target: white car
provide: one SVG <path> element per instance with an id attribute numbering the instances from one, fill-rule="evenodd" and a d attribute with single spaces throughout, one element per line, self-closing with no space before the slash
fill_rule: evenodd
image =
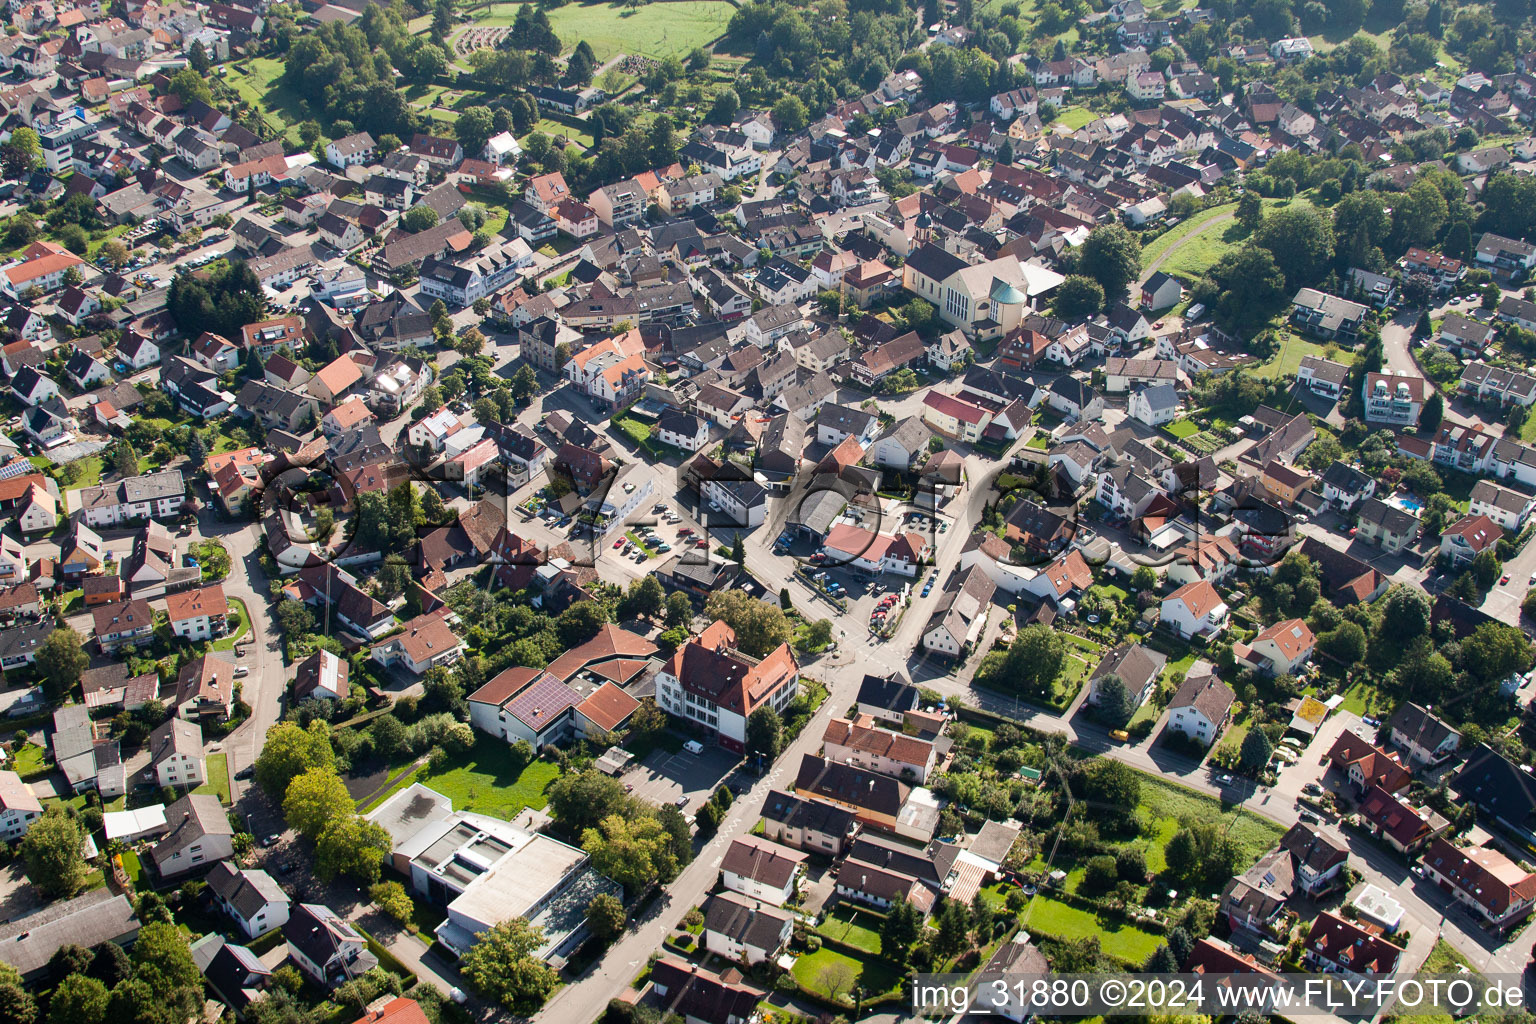
<path id="1" fill-rule="evenodd" d="M 237 666 L 235 669 L 233 674 L 235 678 L 241 678 L 249 675 L 251 669 L 247 666 Z"/>

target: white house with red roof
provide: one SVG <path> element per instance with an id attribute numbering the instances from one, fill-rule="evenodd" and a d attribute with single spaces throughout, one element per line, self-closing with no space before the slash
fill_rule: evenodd
<path id="1" fill-rule="evenodd" d="M 371 650 L 371 660 L 387 667 L 399 667 L 416 676 L 422 675 L 433 666 L 450 664 L 460 659 L 466 646 L 453 632 L 441 614 L 432 611 L 407 622 L 402 631 L 375 643 Z"/>
<path id="2" fill-rule="evenodd" d="M 576 733 L 576 708 L 582 701 L 580 694 L 548 671 L 515 666 L 504 671 L 477 689 L 468 697 L 472 727 L 510 743 L 526 741 L 536 749 L 570 740 Z"/>
<path id="3" fill-rule="evenodd" d="M 1312 631 L 1301 618 L 1293 618 L 1276 623 L 1260 632 L 1251 644 L 1235 644 L 1233 650 L 1239 662 L 1246 662 L 1272 675 L 1292 674 L 1309 659 L 1315 648 L 1316 641 Z"/>
<path id="4" fill-rule="evenodd" d="M 480 485 L 481 479 L 499 460 L 500 450 L 496 441 L 487 436 L 445 462 L 443 468 L 446 480 L 461 483 L 468 491 Z"/>
<path id="5" fill-rule="evenodd" d="M 889 571 L 914 578 L 921 569 L 928 547 L 926 540 L 918 533 L 893 535 L 880 534 L 848 523 L 840 523 L 833 526 L 823 543 L 821 550 L 835 564 L 843 564 L 873 575 Z"/>
<path id="6" fill-rule="evenodd" d="M 442 451 L 449 437 L 464 428 L 465 424 L 452 410 L 444 406 L 428 414 L 408 427 L 406 433 L 408 443 L 414 447 L 427 448 L 433 451 Z"/>
<path id="7" fill-rule="evenodd" d="M 1455 847 L 1443 837 L 1435 837 L 1425 850 L 1420 861 L 1426 876 L 1492 927 L 1501 931 L 1506 930 L 1529 915 L 1536 900 L 1536 877 L 1498 851 L 1487 847 Z"/>
<path id="8" fill-rule="evenodd" d="M 615 409 L 641 390 L 651 377 L 650 370 L 644 359 L 645 345 L 638 329 L 604 339 L 573 356 L 563 369 L 565 377 L 591 397 Z"/>
<path id="9" fill-rule="evenodd" d="M 1449 558 L 1454 566 L 1469 562 L 1478 554 L 1493 547 L 1504 535 L 1502 528 L 1485 515 L 1469 515 L 1463 516 L 1454 523 L 1444 528 L 1441 536 L 1440 549 L 1441 555 Z"/>
<path id="10" fill-rule="evenodd" d="M 309 393 L 322 402 L 334 406 L 356 385 L 365 378 L 360 366 L 349 355 L 342 355 L 317 372 L 305 385 Z"/>
<path id="11" fill-rule="evenodd" d="M 753 658 L 737 650 L 735 632 L 725 623 L 718 620 L 674 652 L 656 675 L 656 701 L 662 709 L 713 731 L 721 745 L 735 751 L 744 751 L 747 718 L 758 708 L 768 706 L 781 713 L 798 692 L 798 665 L 787 643 L 781 645 L 762 659 Z"/>
<path id="12" fill-rule="evenodd" d="M 188 347 L 192 358 L 202 365 L 216 372 L 220 373 L 237 368 L 241 358 L 241 349 L 231 341 L 213 332 L 204 332 Z"/>
<path id="13" fill-rule="evenodd" d="M 169 622 L 174 635 L 193 641 L 209 640 L 225 632 L 228 603 L 221 585 L 216 583 L 205 587 L 167 594 L 166 601 Z"/>
<path id="14" fill-rule="evenodd" d="M 361 396 L 353 395 L 327 412 L 321 421 L 322 430 L 326 437 L 335 437 L 362 426 L 374 419 L 372 412 Z"/>
<path id="15" fill-rule="evenodd" d="M 1229 608 L 1209 581 L 1201 579 L 1182 586 L 1162 600 L 1160 621 L 1180 637 L 1215 634 L 1226 627 Z"/>
<path id="16" fill-rule="evenodd" d="M 23 258 L 0 269 L 0 291 L 15 299 L 34 287 L 47 294 L 64 286 L 66 273 L 72 268 L 81 267 L 84 263 L 83 259 L 58 244 L 45 241 L 38 241 L 29 246 L 23 254 Z"/>
<path id="17" fill-rule="evenodd" d="M 972 443 L 978 441 L 993 419 L 993 413 L 985 407 L 965 399 L 931 390 L 924 398 L 922 416 L 923 422 L 947 437 L 956 438 Z"/>

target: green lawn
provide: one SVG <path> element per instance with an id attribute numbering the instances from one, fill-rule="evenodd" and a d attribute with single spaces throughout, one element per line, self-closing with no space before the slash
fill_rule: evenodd
<path id="1" fill-rule="evenodd" d="M 1236 211 L 1236 203 L 1212 207 L 1192 216 L 1144 247 L 1142 255 L 1142 268 L 1151 268 L 1156 260 L 1175 245 L 1189 238 L 1158 269 L 1178 278 L 1187 284 L 1198 279 L 1226 254 L 1242 242 L 1246 235 L 1233 221 L 1212 222 Z M 1294 200 L 1264 199 L 1263 204 L 1266 212 Z"/>
<path id="2" fill-rule="evenodd" d="M 1389 713 L 1393 706 L 1393 700 L 1368 682 L 1360 680 L 1341 693 L 1344 699 L 1341 708 L 1360 716 L 1370 715 L 1374 712 Z"/>
<path id="3" fill-rule="evenodd" d="M 1211 221 L 1236 211 L 1236 203 L 1231 203 L 1211 207 L 1191 216 L 1181 223 L 1144 246 L 1142 250 L 1142 267 L 1149 267 L 1167 250 L 1184 238 L 1203 230 Z"/>
<path id="4" fill-rule="evenodd" d="M 141 864 L 138 856 L 133 850 L 126 850 L 121 855 L 121 862 L 124 872 L 131 883 L 137 886 L 142 870 Z"/>
<path id="5" fill-rule="evenodd" d="M 1288 331 L 1281 331 L 1282 344 L 1278 352 L 1268 360 L 1254 367 L 1253 372 L 1259 377 L 1271 380 L 1297 374 L 1302 358 L 1308 355 L 1324 356 L 1325 346 L 1302 338 Z"/>
<path id="6" fill-rule="evenodd" d="M 1036 895 L 1021 914 L 1022 928 L 1033 935 L 1043 935 L 1060 939 L 1098 938 L 1104 952 L 1125 961 L 1140 964 L 1163 942 L 1162 937 L 1144 931 L 1131 925 L 1108 918 L 1101 919 L 1092 913 L 1042 895 Z"/>
<path id="7" fill-rule="evenodd" d="M 1181 419 L 1164 425 L 1161 429 L 1176 439 L 1184 439 L 1200 432 L 1200 427 L 1191 420 Z"/>
<path id="8" fill-rule="evenodd" d="M 1469 970 L 1475 970 L 1468 959 L 1443 939 L 1438 939 L 1435 945 L 1426 959 L 1421 970 L 1426 973 L 1457 973 L 1457 967 L 1465 967 Z"/>
<path id="9" fill-rule="evenodd" d="M 18 751 L 13 752 L 8 766 L 24 780 L 40 777 L 52 770 L 46 762 L 46 752 L 43 747 L 29 742 Z"/>
<path id="10" fill-rule="evenodd" d="M 451 799 L 455 808 L 468 810 L 509 821 L 526 807 L 545 808 L 547 801 L 545 790 L 559 776 L 559 767 L 552 762 L 536 759 L 520 771 L 516 768 L 507 744 L 481 739 L 470 751 L 449 757 L 446 769 L 438 773 L 428 773 L 425 768 L 405 775 L 386 791 L 370 801 L 365 811 L 377 806 L 394 792 L 419 780 Z M 407 764 L 392 766 L 391 772 L 402 770 Z"/>
<path id="11" fill-rule="evenodd" d="M 1064 659 L 1062 674 L 1056 679 L 1055 688 L 1058 702 L 1063 706 L 1070 704 L 1081 688 L 1091 669 L 1087 661 L 1072 654 L 1067 654 Z"/>
<path id="12" fill-rule="evenodd" d="M 839 905 L 817 929 L 822 935 L 877 956 L 881 951 L 881 939 L 878 932 L 880 921 L 876 916 L 867 912 Z"/>
<path id="13" fill-rule="evenodd" d="M 206 759 L 207 782 L 193 791 L 196 794 L 212 794 L 218 796 L 221 803 L 228 805 L 231 801 L 231 786 L 228 768 L 228 757 L 226 753 L 210 754 Z"/>
<path id="14" fill-rule="evenodd" d="M 1063 125 L 1074 131 L 1083 127 L 1095 120 L 1097 116 L 1094 112 L 1085 107 L 1069 107 L 1059 113 L 1054 123 Z"/>
<path id="15" fill-rule="evenodd" d="M 290 88 L 277 82 L 285 72 L 284 62 L 275 58 L 259 57 L 220 65 L 225 84 L 232 88 L 244 101 L 260 107 L 274 127 L 283 131 L 287 141 L 296 147 L 301 147 L 297 127 L 304 118 L 299 113 L 300 96 Z"/>
<path id="16" fill-rule="evenodd" d="M 230 613 L 237 619 L 237 623 L 233 631 L 212 643 L 212 649 L 225 651 L 232 650 L 239 641 L 250 631 L 251 619 L 245 603 L 240 598 L 231 598 L 229 602 L 230 606 Z"/>
<path id="17" fill-rule="evenodd" d="M 735 7 L 723 0 L 692 0 L 686 3 L 654 3 L 632 9 L 618 3 L 572 4 L 546 9 L 551 25 L 561 41 L 563 52 L 570 53 L 581 40 L 586 40 L 600 63 L 620 53 L 662 58 L 687 55 L 694 47 L 706 46 L 724 33 Z M 496 3 L 475 11 L 474 22 L 481 25 L 512 25 L 519 3 Z"/>
<path id="18" fill-rule="evenodd" d="M 558 136 L 564 136 L 584 149 L 589 149 L 594 143 L 594 138 L 583 122 L 575 119 L 558 119 L 547 116 L 534 124 L 529 133 L 537 132 L 545 134 L 552 139 Z"/>
<path id="19" fill-rule="evenodd" d="M 877 957 L 857 958 L 824 947 L 816 952 L 805 954 L 796 959 L 792 968 L 794 979 L 807 989 L 830 998 L 829 984 L 835 976 L 839 979 L 837 998 L 845 1002 L 854 983 L 865 989 L 866 999 L 886 995 L 897 989 L 900 983 L 900 973 L 893 965 Z"/>

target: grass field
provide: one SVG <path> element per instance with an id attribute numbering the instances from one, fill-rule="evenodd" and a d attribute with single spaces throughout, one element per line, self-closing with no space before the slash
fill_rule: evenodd
<path id="1" fill-rule="evenodd" d="M 1100 918 L 1089 912 L 1037 894 L 1021 914 L 1022 928 L 1033 935 L 1043 935 L 1061 939 L 1098 938 L 1104 952 L 1125 961 L 1140 964 L 1163 942 L 1162 938 L 1127 924 Z"/>
<path id="2" fill-rule="evenodd" d="M 1200 432 L 1200 427 L 1194 422 L 1187 420 L 1178 420 L 1164 425 L 1161 429 L 1168 434 L 1176 439 L 1184 439 Z"/>
<path id="3" fill-rule="evenodd" d="M 1192 216 L 1144 247 L 1142 254 L 1143 270 L 1152 268 L 1157 260 L 1177 244 L 1177 250 L 1156 268 L 1187 283 L 1197 280 L 1247 236 L 1233 220 L 1216 221 L 1236 212 L 1234 203 L 1212 207 Z M 1292 200 L 1264 199 L 1263 206 L 1267 212 Z"/>
<path id="4" fill-rule="evenodd" d="M 451 799 L 456 809 L 466 809 L 509 821 L 527 806 L 542 810 L 546 805 L 545 789 L 560 775 L 558 765 L 541 759 L 532 762 L 520 771 L 515 766 L 507 745 L 483 741 L 465 753 L 451 756 L 445 769 L 420 779 L 421 772 L 408 773 L 387 790 L 374 798 L 367 809 L 378 806 L 394 792 L 417 781 L 423 781 L 433 789 Z M 396 771 L 406 766 L 401 764 L 391 770 Z"/>
<path id="5" fill-rule="evenodd" d="M 1054 123 L 1063 125 L 1072 130 L 1077 130 L 1092 122 L 1097 116 L 1094 112 L 1085 107 L 1069 107 L 1059 113 Z"/>
<path id="6" fill-rule="evenodd" d="M 1325 346 L 1302 338 L 1288 331 L 1281 331 L 1282 345 L 1274 356 L 1253 368 L 1253 372 L 1259 377 L 1267 379 L 1276 379 L 1297 374 L 1302 358 L 1308 355 L 1324 356 Z"/>
<path id="7" fill-rule="evenodd" d="M 1211 207 L 1192 216 L 1146 245 L 1142 248 L 1142 264 L 1144 268 L 1152 266 L 1159 257 L 1176 243 L 1191 235 L 1204 230 L 1213 220 L 1236 212 L 1236 203 L 1231 203 Z"/>
<path id="8" fill-rule="evenodd" d="M 684 56 L 696 47 L 706 46 L 724 33 L 735 8 L 722 0 L 688 0 L 684 2 L 651 3 L 633 10 L 618 3 L 571 4 L 546 10 L 555 33 L 560 37 L 563 53 L 570 53 L 580 41 L 586 40 L 600 63 L 620 53 L 658 58 Z M 475 13 L 475 25 L 512 25 L 519 3 L 496 3 Z"/>
<path id="9" fill-rule="evenodd" d="M 221 803 L 228 805 L 231 800 L 231 787 L 228 769 L 228 757 L 226 753 L 219 753 L 208 756 L 206 760 L 207 781 L 193 792 L 197 794 L 212 794 L 218 796 Z"/>
<path id="10" fill-rule="evenodd" d="M 826 948 L 797 957 L 792 968 L 793 977 L 807 989 L 832 999 L 834 994 L 829 991 L 829 984 L 834 976 L 838 977 L 839 986 L 835 997 L 841 1001 L 847 1001 L 853 984 L 859 984 L 865 991 L 867 999 L 884 995 L 896 989 L 900 983 L 900 974 L 893 965 L 877 957 L 857 958 Z"/>
<path id="11" fill-rule="evenodd" d="M 1363 680 L 1352 685 L 1341 694 L 1343 698 L 1342 709 L 1360 716 L 1368 715 L 1377 712 L 1387 713 L 1392 709 L 1394 702 L 1391 698 L 1372 685 Z"/>
<path id="12" fill-rule="evenodd" d="M 285 73 L 285 66 L 280 59 L 260 57 L 220 66 L 225 81 L 242 99 L 259 107 L 271 119 L 274 127 L 283 130 L 286 140 L 296 147 L 301 147 L 297 127 L 303 119 L 298 112 L 298 96 L 292 89 L 278 84 L 278 79 Z"/>
<path id="13" fill-rule="evenodd" d="M 1137 809 L 1138 815 L 1157 830 L 1157 839 L 1148 850 L 1148 870 L 1159 871 L 1166 867 L 1162 849 L 1177 830 L 1181 821 L 1221 822 L 1227 833 L 1241 847 L 1243 863 L 1252 862 L 1274 845 L 1284 832 L 1277 824 L 1238 809 L 1228 808 L 1212 798 L 1144 774 L 1141 780 L 1141 801 Z"/>
<path id="14" fill-rule="evenodd" d="M 121 863 L 125 874 L 131 883 L 136 886 L 142 872 L 141 863 L 137 854 L 130 849 L 121 854 Z"/>
<path id="15" fill-rule="evenodd" d="M 851 946 L 870 954 L 878 955 L 881 951 L 881 940 L 877 930 L 880 922 L 874 915 L 840 905 L 829 914 L 827 918 L 817 929 L 822 935 Z"/>
<path id="16" fill-rule="evenodd" d="M 593 145 L 594 139 L 584 122 L 574 119 L 569 120 L 546 117 L 535 123 L 529 134 L 536 132 L 543 133 L 552 139 L 562 136 L 586 149 Z"/>
<path id="17" fill-rule="evenodd" d="M 41 745 L 30 743 L 13 753 L 8 767 L 15 771 L 24 781 L 45 775 L 51 770 L 46 761 L 46 751 Z"/>

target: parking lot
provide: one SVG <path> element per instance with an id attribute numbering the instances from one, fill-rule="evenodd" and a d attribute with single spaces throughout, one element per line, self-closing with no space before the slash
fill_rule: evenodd
<path id="1" fill-rule="evenodd" d="M 654 751 L 622 777 L 638 798 L 660 805 L 678 805 L 687 813 L 693 813 L 719 784 L 739 766 L 741 757 L 718 746 L 706 744 L 698 755 L 681 750 L 674 754 L 662 748 Z"/>

